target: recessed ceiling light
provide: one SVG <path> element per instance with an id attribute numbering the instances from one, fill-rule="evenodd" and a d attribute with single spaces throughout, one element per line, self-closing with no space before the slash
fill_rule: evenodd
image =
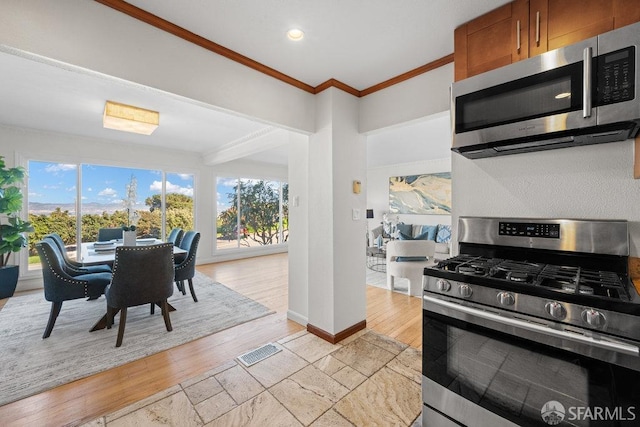
<path id="1" fill-rule="evenodd" d="M 563 92 L 565 93 L 560 93 L 555 96 L 556 99 L 560 99 L 567 98 L 571 96 L 571 93 L 567 92 Z"/>
<path id="2" fill-rule="evenodd" d="M 294 28 L 287 31 L 287 36 L 290 40 L 297 41 L 301 40 L 304 36 L 304 32 L 302 30 L 295 28 Z"/>

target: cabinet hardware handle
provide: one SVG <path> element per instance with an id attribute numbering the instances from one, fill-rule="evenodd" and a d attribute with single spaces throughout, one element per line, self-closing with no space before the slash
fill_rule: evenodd
<path id="1" fill-rule="evenodd" d="M 516 37 L 517 45 L 517 49 L 519 52 L 521 48 L 520 33 L 520 29 L 521 25 L 520 20 L 517 20 L 516 27 Z"/>
<path id="2" fill-rule="evenodd" d="M 536 14 L 536 42 L 538 46 L 540 43 L 540 11 L 537 11 Z"/>

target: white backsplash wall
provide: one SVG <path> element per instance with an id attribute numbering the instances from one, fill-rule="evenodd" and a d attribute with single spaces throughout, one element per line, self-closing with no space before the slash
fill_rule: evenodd
<path id="1" fill-rule="evenodd" d="M 451 171 L 451 158 L 445 158 L 436 160 L 424 161 L 377 167 L 368 169 L 366 189 L 367 193 L 367 209 L 374 209 L 374 219 L 369 219 L 368 224 L 370 229 L 380 225 L 382 218 L 382 214 L 389 211 L 389 178 L 395 176 L 417 175 L 422 174 L 445 172 Z M 409 224 L 451 224 L 451 215 L 407 215 L 399 215 L 400 221 Z"/>
<path id="2" fill-rule="evenodd" d="M 633 179 L 633 159 L 634 155 L 633 140 L 620 142 L 512 155 L 484 159 L 470 160 L 454 153 L 452 157 L 452 199 L 453 211 L 452 222 L 457 225 L 458 216 L 478 216 L 592 219 L 621 219 L 629 221 L 631 244 L 631 256 L 640 257 L 640 180 Z M 457 234 L 454 228 L 453 242 L 457 241 Z M 454 243 L 454 254 L 458 249 Z"/>

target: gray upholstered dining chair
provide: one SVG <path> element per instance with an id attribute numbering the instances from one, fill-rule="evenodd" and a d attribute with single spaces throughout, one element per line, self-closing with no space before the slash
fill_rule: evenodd
<path id="1" fill-rule="evenodd" d="M 46 300 L 52 303 L 48 322 L 42 339 L 50 336 L 64 301 L 83 298 L 95 299 L 104 293 L 105 288 L 113 278 L 110 272 L 89 273 L 72 276 L 65 271 L 62 255 L 56 245 L 48 238 L 35 244 L 41 261 L 44 286 L 44 295 Z"/>
<path id="2" fill-rule="evenodd" d="M 87 265 L 73 260 L 69 257 L 63 241 L 60 235 L 56 233 L 51 233 L 44 236 L 42 240 L 50 240 L 56 245 L 62 255 L 65 266 L 65 270 L 71 275 L 106 272 L 110 273 L 112 270 L 110 266 L 106 264 Z"/>
<path id="3" fill-rule="evenodd" d="M 98 231 L 97 241 L 108 241 L 112 240 L 123 239 L 123 228 L 100 228 Z"/>
<path id="4" fill-rule="evenodd" d="M 123 246 L 116 249 L 112 280 L 105 290 L 105 295 L 107 303 L 107 329 L 112 327 L 116 313 L 120 311 L 118 332 L 116 347 L 121 347 L 127 316 L 127 308 L 148 304 L 157 305 L 161 307 L 164 320 L 167 331 L 172 331 L 167 300 L 173 293 L 174 264 L 173 255 L 173 243 L 164 243 L 159 245 L 143 246 Z"/>
<path id="5" fill-rule="evenodd" d="M 184 280 L 188 281 L 190 292 L 194 302 L 198 302 L 198 300 L 194 289 L 192 280 L 195 275 L 196 254 L 200 238 L 200 233 L 193 231 L 188 231 L 185 234 L 180 244 L 180 248 L 187 251 L 186 256 L 175 265 L 175 281 L 179 290 L 185 295 L 186 293 L 184 284 Z"/>
<path id="6" fill-rule="evenodd" d="M 172 229 L 167 238 L 167 242 L 173 243 L 175 246 L 179 246 L 184 234 L 184 231 L 180 228 L 177 227 Z"/>

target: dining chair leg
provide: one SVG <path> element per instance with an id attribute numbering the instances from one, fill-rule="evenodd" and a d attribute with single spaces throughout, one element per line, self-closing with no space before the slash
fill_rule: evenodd
<path id="1" fill-rule="evenodd" d="M 152 316 L 155 312 L 155 307 L 156 303 L 151 303 L 150 306 L 150 313 Z"/>
<path id="2" fill-rule="evenodd" d="M 166 299 L 161 303 L 161 307 L 164 320 L 167 331 L 172 331 L 172 327 L 170 319 L 168 304 L 167 300 Z"/>
<path id="3" fill-rule="evenodd" d="M 198 302 L 198 300 L 194 290 L 192 278 L 188 279 L 188 282 L 191 295 L 194 301 L 194 302 Z"/>
<path id="4" fill-rule="evenodd" d="M 114 310 L 109 306 L 107 306 L 106 321 L 106 327 L 107 329 L 111 329 L 112 324 L 113 326 L 114 318 Z"/>
<path id="5" fill-rule="evenodd" d="M 44 333 L 42 338 L 45 339 L 49 337 L 55 324 L 57 318 L 61 310 L 62 302 L 52 302 L 49 319 Z"/>
<path id="6" fill-rule="evenodd" d="M 186 295 L 186 291 L 184 281 L 181 281 L 179 282 L 180 284 L 179 288 L 183 295 Z"/>
<path id="7" fill-rule="evenodd" d="M 120 347 L 122 343 L 123 339 L 123 336 L 125 328 L 127 313 L 127 307 L 124 307 L 120 309 L 120 314 L 119 323 L 118 334 L 117 338 L 116 347 Z"/>

